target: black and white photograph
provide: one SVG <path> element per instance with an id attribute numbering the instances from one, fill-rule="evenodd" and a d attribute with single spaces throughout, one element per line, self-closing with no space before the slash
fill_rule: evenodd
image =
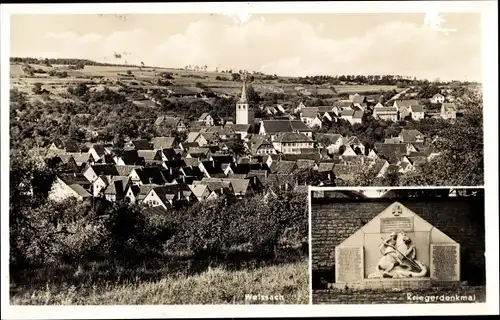
<path id="1" fill-rule="evenodd" d="M 492 1 L 376 2 L 296 2 L 288 2 L 11 4 L 1 5 L 1 168 L 2 254 L 2 303 L 19 311 L 16 317 L 38 317 L 32 306 L 81 308 L 77 315 L 91 317 L 83 306 L 149 307 L 141 317 L 180 316 L 187 312 L 218 316 L 215 304 L 231 310 L 256 310 L 262 315 L 309 315 L 314 304 L 367 304 L 436 303 L 423 300 L 456 292 L 486 306 L 499 290 L 490 286 L 487 264 L 498 263 L 498 249 L 487 245 L 499 232 L 484 227 L 499 222 L 489 211 L 499 207 L 494 176 L 498 161 L 496 134 L 498 105 L 494 39 L 496 32 Z M 134 316 L 119 307 L 108 308 L 110 317 Z M 42 319 L 74 315 L 44 311 Z"/>
<path id="2" fill-rule="evenodd" d="M 313 304 L 434 303 L 469 303 L 486 302 L 485 239 L 485 201 L 483 188 L 459 188 L 428 188 L 398 189 L 355 188 L 349 189 L 335 188 L 313 189 L 311 213 L 312 275 Z"/>

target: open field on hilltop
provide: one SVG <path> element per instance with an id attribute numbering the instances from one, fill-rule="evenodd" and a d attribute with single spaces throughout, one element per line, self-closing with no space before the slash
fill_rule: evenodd
<path id="1" fill-rule="evenodd" d="M 160 79 L 159 73 L 164 72 L 171 73 L 174 78 L 169 80 L 176 86 L 195 87 L 200 83 L 216 92 L 234 96 L 241 93 L 241 81 L 231 81 L 232 76 L 228 73 L 218 73 L 212 70 L 206 72 L 167 68 L 144 68 L 120 66 L 87 66 L 82 70 L 68 70 L 66 65 L 53 65 L 54 69 L 67 70 L 68 78 L 61 78 L 51 77 L 46 74 L 36 74 L 32 77 L 26 77 L 20 64 L 11 64 L 11 80 L 12 88 L 16 88 L 22 91 L 29 92 L 34 83 L 39 82 L 43 84 L 43 88 L 55 93 L 66 90 L 67 86 L 74 85 L 83 82 L 92 82 L 96 85 L 105 82 L 108 87 L 112 86 L 111 82 L 120 81 L 134 87 L 149 88 L 156 87 L 158 79 Z M 338 93 L 375 92 L 394 90 L 399 91 L 404 90 L 392 85 L 333 85 Z M 274 88 L 292 89 L 298 86 L 310 86 L 287 83 L 280 83 L 275 80 L 256 80 L 253 84 L 254 89 L 260 93 L 272 93 Z M 33 68 L 47 71 L 53 68 L 42 65 L 32 65 Z M 127 71 L 131 71 L 133 78 L 126 78 L 122 77 Z M 225 78 L 229 80 L 220 80 L 215 77 Z M 297 93 L 292 90 L 292 95 Z"/>
<path id="2" fill-rule="evenodd" d="M 99 305 L 150 304 L 256 304 L 270 303 L 291 304 L 308 304 L 308 265 L 306 261 L 298 262 L 247 270 L 231 271 L 221 268 L 214 268 L 193 276 L 167 276 L 157 281 L 145 281 L 137 280 L 122 284 L 117 284 L 110 282 L 95 284 L 90 278 L 87 283 L 76 286 L 65 284 L 54 285 L 49 283 L 43 288 L 33 289 L 28 286 L 11 289 L 10 303 L 16 305 Z M 245 294 L 280 295 L 284 296 L 284 301 L 245 301 Z"/>
<path id="3" fill-rule="evenodd" d="M 393 90 L 400 91 L 404 90 L 394 85 L 334 85 L 334 87 L 337 91 L 339 93 L 351 93 L 362 92 L 375 91 L 373 92 L 382 91 L 389 91 Z"/>

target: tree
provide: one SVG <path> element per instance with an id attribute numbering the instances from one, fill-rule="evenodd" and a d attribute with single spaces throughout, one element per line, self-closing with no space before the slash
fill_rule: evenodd
<path id="1" fill-rule="evenodd" d="M 131 70 L 127 70 L 127 75 L 132 75 L 132 71 Z"/>
<path id="2" fill-rule="evenodd" d="M 232 81 L 241 81 L 241 75 L 238 73 L 233 73 L 231 74 L 232 78 Z"/>
<path id="3" fill-rule="evenodd" d="M 261 100 L 261 99 L 260 95 L 257 93 L 253 87 L 254 86 L 249 85 L 247 88 L 246 92 L 247 94 L 247 98 L 250 104 L 255 105 L 259 104 Z"/>
<path id="4" fill-rule="evenodd" d="M 321 185 L 324 179 L 324 175 L 317 171 L 318 170 L 313 170 L 312 168 L 308 168 L 300 171 L 296 174 L 297 176 L 297 182 L 302 185 L 306 185 L 317 186 Z"/>
<path id="5" fill-rule="evenodd" d="M 79 61 L 76 65 L 76 68 L 79 69 L 83 70 L 85 67 L 85 63 L 83 61 Z"/>
<path id="6" fill-rule="evenodd" d="M 80 97 L 83 96 L 89 92 L 87 85 L 84 83 L 79 83 L 73 91 L 73 94 Z"/>
<path id="7" fill-rule="evenodd" d="M 36 83 L 34 83 L 33 88 L 32 90 L 34 94 L 41 94 L 42 90 L 42 86 L 43 84 L 38 82 Z"/>
<path id="8" fill-rule="evenodd" d="M 80 142 L 78 141 L 83 141 L 85 138 L 85 133 L 73 122 L 72 122 L 69 127 L 68 134 L 68 139 Z"/>
<path id="9" fill-rule="evenodd" d="M 228 143 L 228 147 L 231 152 L 237 157 L 245 155 L 247 152 L 247 150 L 242 140 L 240 139 L 233 139 Z"/>

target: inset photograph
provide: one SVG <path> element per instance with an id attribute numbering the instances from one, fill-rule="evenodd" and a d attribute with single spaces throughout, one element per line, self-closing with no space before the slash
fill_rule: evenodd
<path id="1" fill-rule="evenodd" d="M 311 228 L 312 298 L 313 304 L 445 303 L 486 302 L 484 188 L 368 188 L 311 188 Z"/>

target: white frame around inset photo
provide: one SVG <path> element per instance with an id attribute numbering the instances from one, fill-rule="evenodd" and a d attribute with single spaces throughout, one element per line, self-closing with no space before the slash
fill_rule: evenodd
<path id="1" fill-rule="evenodd" d="M 492 303 L 492 299 L 489 295 L 496 283 L 490 283 L 496 266 L 491 262 L 495 260 L 495 253 L 487 254 L 493 243 L 487 241 L 495 229 L 486 227 L 493 213 L 488 204 L 491 196 L 484 187 L 384 187 L 309 187 L 309 258 L 311 303 L 318 306 L 337 306 L 341 304 L 347 307 L 353 304 L 359 307 L 366 304 L 373 308 L 372 303 L 399 308 L 403 305 L 410 310 L 417 308 L 414 301 L 407 303 L 403 296 L 408 293 L 418 299 L 417 304 L 424 303 L 427 309 L 430 305 L 440 309 L 439 302 L 443 302 L 442 308 L 450 309 L 446 304 L 453 301 L 439 301 L 440 297 L 429 297 L 428 302 L 424 293 L 427 288 L 452 285 L 468 288 L 467 277 L 460 278 L 462 258 L 460 252 L 461 245 L 427 221 L 418 216 L 418 209 L 414 212 L 399 202 L 405 196 L 392 196 L 382 199 L 384 193 L 390 191 L 406 190 L 423 192 L 428 191 L 449 191 L 450 198 L 435 197 L 436 201 L 446 200 L 456 196 L 456 190 L 485 191 L 476 201 L 484 202 L 484 237 L 477 238 L 480 243 L 485 238 L 484 251 L 476 253 L 485 256 L 483 277 L 487 279 L 482 292 L 486 297 L 486 301 L 469 304 L 471 310 Z M 395 220 L 405 216 L 411 224 L 401 224 L 401 229 L 412 227 L 408 235 L 415 240 L 415 234 L 419 234 L 419 240 L 426 239 L 427 245 L 423 243 L 415 246 L 422 248 L 427 271 L 425 276 L 421 278 L 386 279 L 369 279 L 376 264 L 371 263 L 367 270 L 365 242 L 377 233 L 388 235 L 390 230 L 382 224 L 383 217 L 390 217 L 391 210 Z M 433 247 L 455 247 L 454 254 L 448 256 L 457 259 L 449 262 L 454 273 L 444 277 L 435 273 L 433 258 L 435 254 Z M 363 254 L 361 259 L 356 258 L 355 262 L 362 264 L 363 276 L 350 277 L 353 270 L 359 270 L 351 264 L 343 262 L 336 268 L 330 260 L 334 254 L 336 262 L 340 249 L 361 249 Z M 373 206 L 373 212 L 366 212 L 366 207 L 361 209 L 364 214 L 357 216 L 349 215 L 343 203 L 352 206 L 363 202 L 367 206 Z M 373 294 L 373 301 L 360 304 L 353 302 L 341 302 L 347 294 L 364 296 L 359 301 L 365 301 L 369 295 Z M 390 295 L 399 302 L 379 302 L 385 298 L 378 296 L 386 290 L 393 291 Z M 420 206 L 424 203 L 428 208 L 433 205 L 424 202 L 429 200 L 418 200 L 419 196 L 415 196 L 406 201 L 420 201 Z M 349 282 L 338 278 L 342 266 Z M 335 228 L 341 223 L 349 223 L 338 230 L 342 234 L 335 234 Z M 460 308 L 465 303 L 454 301 L 453 308 Z M 328 211 L 328 214 L 314 215 L 315 210 Z M 395 215 L 393 206 L 398 206 L 399 210 Z M 434 212 L 433 221 L 440 219 Z M 349 229 L 354 232 L 347 235 L 345 229 Z M 329 240 L 333 236 L 342 240 Z M 329 277 L 336 280 L 326 283 Z M 340 199 L 332 195 L 338 192 Z M 370 248 L 375 248 L 376 244 L 371 243 Z M 427 216 L 430 213 L 422 207 Z M 470 218 L 470 212 L 463 211 Z M 315 192 L 321 192 L 317 197 Z M 356 225 L 353 220 L 359 220 Z M 371 236 L 365 239 L 365 234 Z M 399 293 L 401 299 L 396 299 Z M 347 194 L 344 199 L 342 193 Z M 373 260 L 373 253 L 369 259 Z M 462 301 L 476 301 L 471 299 Z M 468 243 L 464 243 L 465 249 Z M 341 217 L 345 212 L 345 217 Z M 318 280 L 321 284 L 319 288 Z"/>

